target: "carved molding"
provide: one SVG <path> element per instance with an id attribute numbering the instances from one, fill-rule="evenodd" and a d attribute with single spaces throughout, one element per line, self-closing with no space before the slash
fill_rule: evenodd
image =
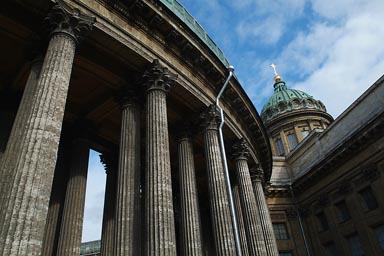
<path id="1" fill-rule="evenodd" d="M 236 160 L 242 159 L 244 160 L 248 160 L 250 153 L 249 147 L 248 144 L 244 138 L 242 138 L 232 145 L 232 158 Z"/>
<path id="2" fill-rule="evenodd" d="M 48 29 L 51 34 L 56 34 L 60 33 L 62 34 L 66 34 L 72 37 L 77 44 L 92 31 L 93 25 L 96 21 L 95 17 L 92 17 L 81 13 L 79 9 L 70 7 L 70 6 L 61 0 L 57 0 L 49 13 L 45 19 Z"/>
<path id="3" fill-rule="evenodd" d="M 200 120 L 201 120 L 200 126 L 205 130 L 217 130 L 219 127 L 221 118 L 220 120 L 220 118 L 219 109 L 213 104 L 212 104 L 205 110 L 204 110 L 200 116 Z"/>
<path id="4" fill-rule="evenodd" d="M 171 87 L 177 78 L 177 75 L 175 74 L 170 73 L 168 69 L 160 64 L 158 59 L 155 59 L 149 66 L 145 71 L 142 77 L 143 79 L 143 85 L 146 87 L 147 91 L 152 90 L 161 90 L 165 92 L 169 91 Z"/>

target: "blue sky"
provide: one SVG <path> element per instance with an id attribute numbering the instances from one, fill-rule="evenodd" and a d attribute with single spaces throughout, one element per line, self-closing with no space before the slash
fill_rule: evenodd
<path id="1" fill-rule="evenodd" d="M 221 0 L 179 0 L 205 29 L 210 36 L 223 51 L 230 62 L 235 68 L 236 75 L 259 111 L 273 92 L 273 74 L 269 64 L 275 63 L 279 73 L 290 88 L 300 89 L 325 103 L 329 113 L 336 118 L 343 111 L 376 80 L 384 73 L 384 49 L 383 45 L 384 31 L 384 0 L 314 0 L 310 1 L 300 0 L 241 0 L 237 1 Z"/>
<path id="2" fill-rule="evenodd" d="M 340 114 L 372 84 L 384 73 L 384 0 L 237 0 L 179 0 L 205 29 L 218 46 L 222 49 L 230 63 L 235 67 L 235 74 L 259 111 L 273 92 L 273 72 L 269 65 L 275 63 L 279 73 L 290 88 L 300 89 L 308 93 L 325 104 L 329 113 L 335 118 Z M 83 241 L 100 239 L 105 174 L 97 153 L 92 150 L 90 158 L 83 237 Z"/>

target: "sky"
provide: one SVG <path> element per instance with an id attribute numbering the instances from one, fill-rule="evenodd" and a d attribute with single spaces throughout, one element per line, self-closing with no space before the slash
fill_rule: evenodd
<path id="1" fill-rule="evenodd" d="M 276 64 L 278 72 L 289 88 L 303 90 L 324 103 L 328 111 L 335 119 L 370 86 L 384 74 L 384 0 L 237 0 L 178 0 L 203 27 L 214 41 L 223 51 L 229 61 L 235 68 L 235 74 L 260 113 L 264 104 L 273 93 L 273 71 L 270 66 L 271 62 Z M 90 155 L 89 169 L 83 235 L 83 241 L 100 239 L 104 188 L 105 172 L 97 152 L 92 151 Z"/>

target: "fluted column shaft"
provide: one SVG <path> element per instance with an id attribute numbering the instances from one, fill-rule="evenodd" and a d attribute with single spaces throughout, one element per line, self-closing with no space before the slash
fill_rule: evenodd
<path id="1" fill-rule="evenodd" d="M 88 167 L 89 155 L 89 145 L 87 141 L 83 140 L 76 140 L 73 146 L 68 180 L 66 192 L 61 226 L 57 252 L 56 256 L 78 256 L 80 253 L 80 247 L 82 234 L 85 200 Z"/>
<path id="2" fill-rule="evenodd" d="M 120 139 L 120 146 L 117 183 L 116 206 L 116 218 L 115 231 L 116 247 L 114 255 L 118 256 L 129 255 L 140 255 L 140 230 L 140 168 L 140 111 L 139 107 L 133 98 L 127 98 L 123 103 L 121 132 Z"/>
<path id="3" fill-rule="evenodd" d="M 236 213 L 237 220 L 239 232 L 241 244 L 242 255 L 245 256 L 249 256 L 248 246 L 244 223 L 241 205 L 240 199 L 238 186 L 234 186 L 233 189 L 233 196 Z"/>
<path id="4" fill-rule="evenodd" d="M 150 69 L 145 75 L 147 79 L 146 110 L 146 203 L 146 255 L 150 256 L 155 255 L 167 256 L 176 255 L 176 243 L 173 204 L 170 162 L 168 130 L 166 98 L 166 91 L 170 85 L 168 83 L 169 75 L 165 69 L 159 65 L 158 61 L 154 61 Z"/>
<path id="5" fill-rule="evenodd" d="M 235 160 L 235 165 L 237 177 L 238 178 L 239 190 L 240 199 L 243 212 L 244 221 L 250 255 L 265 256 L 267 252 L 266 251 L 265 243 L 263 233 L 262 226 L 261 226 L 259 213 L 257 209 L 257 204 L 253 189 L 248 166 L 247 162 L 247 158 L 243 157 L 237 157 Z"/>
<path id="6" fill-rule="evenodd" d="M 181 219 L 182 241 L 182 255 L 187 256 L 194 256 L 203 255 L 202 247 L 200 215 L 199 211 L 198 194 L 196 186 L 195 169 L 194 163 L 192 142 L 190 138 L 185 136 L 178 140 L 179 167 L 180 183 L 181 209 Z"/>
<path id="7" fill-rule="evenodd" d="M 60 144 L 58 158 L 56 165 L 49 206 L 45 228 L 42 255 L 47 256 L 56 256 L 57 246 L 60 231 L 62 211 L 63 211 L 67 177 L 67 170 L 68 166 L 67 161 L 69 160 L 67 156 L 69 151 Z"/>
<path id="8" fill-rule="evenodd" d="M 214 106 L 211 106 L 207 111 L 202 114 L 205 123 L 202 124 L 205 126 L 204 135 L 205 153 L 207 170 L 210 201 L 211 216 L 213 228 L 213 232 L 215 244 L 216 254 L 222 256 L 236 255 L 235 240 L 232 225 L 228 197 L 224 175 L 222 160 L 218 138 L 218 127 L 219 117 L 218 112 Z"/>
<path id="9" fill-rule="evenodd" d="M 14 174 L 10 187 L 9 197 L 5 205 L 6 214 L 2 220 L 1 237 L 0 254 L 4 256 L 9 255 L 37 255 L 41 253 L 45 222 L 47 214 L 56 157 L 69 82 L 75 50 L 75 42 L 72 37 L 64 34 L 54 34 L 50 41 L 33 102 L 30 106 L 32 112 L 23 120 L 26 127 L 22 136 L 20 150 L 15 151 L 12 155 L 17 156 L 7 160 L 17 163 L 4 172 Z"/>
<path id="10" fill-rule="evenodd" d="M 255 176 L 253 179 L 253 186 L 254 192 L 258 205 L 258 209 L 264 236 L 267 250 L 267 255 L 275 256 L 279 255 L 276 240 L 274 233 L 273 227 L 264 193 L 262 181 L 260 177 Z"/>
<path id="11" fill-rule="evenodd" d="M 115 227 L 116 211 L 117 177 L 117 167 L 118 169 L 117 160 L 118 156 L 116 155 L 103 153 L 99 156 L 101 161 L 104 165 L 106 172 L 106 181 L 104 201 L 103 220 L 102 225 L 101 242 L 101 246 L 100 255 L 103 256 L 114 255 L 115 245 Z"/>
<path id="12" fill-rule="evenodd" d="M 35 59 L 31 64 L 31 68 L 19 107 L 13 125 L 4 154 L 0 158 L 0 167 L 2 171 L 0 179 L 0 201 L 1 205 L 7 201 L 4 201 L 6 196 L 9 196 L 9 187 L 11 184 L 14 173 L 9 171 L 14 169 L 17 162 L 14 160 L 17 159 L 17 153 L 20 152 L 23 140 L 25 133 L 26 121 L 29 117 L 31 112 L 31 106 L 34 100 L 34 96 L 37 89 L 38 80 L 40 73 L 42 65 L 42 59 Z M 4 206 L 0 210 L 0 220 L 3 215 L 6 209 Z"/>
<path id="13" fill-rule="evenodd" d="M 44 230 L 56 159 L 69 83 L 76 46 L 76 40 L 79 34 L 83 35 L 90 30 L 93 19 L 85 21 L 85 17 L 78 10 L 74 10 L 65 5 L 56 3 L 46 20 L 50 22 L 52 32 L 36 89 L 33 97 L 33 101 L 29 104 L 30 112 L 23 121 L 24 130 L 20 136 L 20 147 L 9 154 L 14 155 L 3 162 L 3 166 L 11 166 L 1 172 L 12 174 L 7 192 L 6 200 L 2 202 L 5 211 L 0 217 L 0 255 L 4 256 L 13 255 L 41 255 Z"/>

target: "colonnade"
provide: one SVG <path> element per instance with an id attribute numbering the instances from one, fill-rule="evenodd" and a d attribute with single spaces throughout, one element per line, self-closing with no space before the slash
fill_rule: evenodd
<path id="1" fill-rule="evenodd" d="M 43 62 L 38 60 L 32 63 L 31 70 L 6 149 L 2 157 L 1 168 L 0 255 L 6 256 L 37 255 L 54 255 L 79 256 L 80 248 L 90 142 L 80 135 L 70 146 L 71 150 L 59 148 L 59 144 L 67 95 L 76 47 L 82 38 L 92 29 L 93 19 L 66 5 L 60 3 L 54 5 L 47 19 L 51 27 L 49 44 Z M 140 105 L 138 101 L 138 85 L 133 84 L 127 85 L 121 98 L 121 126 L 119 152 L 114 156 L 103 154 L 102 159 L 106 167 L 107 177 L 101 255 L 177 255 L 167 114 L 167 93 L 177 78 L 156 60 L 143 72 L 141 85 L 145 92 L 145 105 Z M 234 234 L 232 229 L 228 196 L 225 182 L 218 138 L 219 115 L 215 106 L 211 105 L 200 115 L 204 144 L 213 238 L 216 254 L 222 256 L 236 255 Z M 238 187 L 235 194 L 238 214 L 241 210 L 243 240 L 249 255 L 278 255 L 266 202 L 264 197 L 262 183 L 255 179 L 253 188 L 248 166 L 246 142 L 242 140 L 233 147 Z M 178 141 L 179 180 L 181 203 L 181 255 L 204 255 L 204 249 L 193 154 L 193 138 L 187 127 L 180 135 Z M 145 152 L 145 183 L 142 188 L 145 196 L 141 198 L 140 162 L 141 152 Z M 140 116 L 143 110 L 145 117 L 145 150 L 141 150 Z M 68 178 L 61 175 L 60 169 L 69 169 Z M 140 203 L 143 199 L 145 203 L 143 210 Z M 69 180 L 63 185 L 61 180 Z"/>

